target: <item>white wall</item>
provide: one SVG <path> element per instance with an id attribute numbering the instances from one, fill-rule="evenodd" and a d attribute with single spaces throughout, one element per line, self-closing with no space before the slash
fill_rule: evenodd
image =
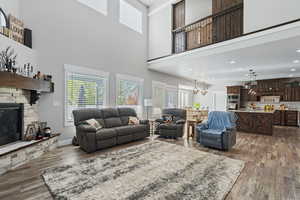
<path id="1" fill-rule="evenodd" d="M 8 15 L 11 14 L 16 17 L 20 19 L 21 19 L 20 8 L 20 0 L 0 0 L 0 8 L 2 8 L 6 14 L 8 18 Z"/>
<path id="2" fill-rule="evenodd" d="M 299 10 L 300 6 L 300 1 L 298 0 L 244 0 L 244 32 L 246 33 L 254 31 L 272 26 L 300 18 L 300 14 Z"/>
<path id="3" fill-rule="evenodd" d="M 172 35 L 171 31 L 172 25 L 172 18 L 171 20 L 172 13 L 172 9 L 171 5 L 169 5 L 165 7 L 156 12 L 155 12 L 148 17 L 149 23 L 149 59 L 151 59 L 169 55 L 172 53 Z"/>
<path id="4" fill-rule="evenodd" d="M 55 85 L 55 93 L 43 96 L 40 102 L 39 112 L 41 119 L 49 122 L 49 124 L 54 130 L 62 133 L 61 139 L 70 139 L 75 135 L 75 131 L 73 127 L 64 127 L 64 64 L 71 64 L 80 66 L 84 66 L 105 71 L 110 73 L 109 106 L 115 106 L 115 77 L 116 73 L 127 74 L 143 78 L 145 80 L 144 91 L 145 98 L 151 97 L 152 88 L 151 85 L 153 80 L 165 82 L 171 85 L 176 85 L 181 82 L 187 83 L 183 80 L 163 74 L 149 71 L 146 62 L 148 56 L 147 43 L 148 36 L 147 33 L 147 9 L 141 4 L 134 0 L 127 0 L 143 12 L 143 35 L 136 32 L 119 23 L 119 1 L 113 1 L 109 0 L 108 11 L 108 16 L 104 16 L 91 9 L 80 4 L 74 0 L 51 0 L 45 1 L 28 0 L 20 2 L 24 20 L 32 29 L 34 34 L 33 39 L 34 47 L 37 51 L 39 56 L 38 59 L 42 72 L 52 74 Z"/>
<path id="5" fill-rule="evenodd" d="M 198 20 L 206 17 L 210 15 L 212 15 L 212 0 L 186 0 L 186 15 L 185 19 L 186 25 L 189 24 L 190 24 Z"/>
<path id="6" fill-rule="evenodd" d="M 12 47 L 17 55 L 17 57 L 16 61 L 17 61 L 16 65 L 19 67 L 23 67 L 25 65 L 23 64 L 31 63 L 35 68 L 36 71 L 37 69 L 38 63 L 37 52 L 19 43 L 0 34 L 0 51 L 4 50 L 5 49 L 10 46 L 11 47 Z"/>

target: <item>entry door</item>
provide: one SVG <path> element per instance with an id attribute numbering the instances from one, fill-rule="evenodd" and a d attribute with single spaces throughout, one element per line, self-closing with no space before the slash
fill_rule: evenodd
<path id="1" fill-rule="evenodd" d="M 174 30 L 181 27 L 185 26 L 185 1 L 183 0 L 178 3 L 173 5 L 173 30 Z"/>

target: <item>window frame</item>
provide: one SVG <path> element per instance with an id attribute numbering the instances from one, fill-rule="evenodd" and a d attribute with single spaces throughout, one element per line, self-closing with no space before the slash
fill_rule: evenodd
<path id="1" fill-rule="evenodd" d="M 95 11 L 104 15 L 105 16 L 109 15 L 108 14 L 108 8 L 109 0 L 105 0 L 106 2 L 106 6 L 105 11 L 103 11 L 100 9 L 92 5 L 88 4 L 85 2 L 82 1 L 84 0 L 75 0 L 82 5 L 94 10 Z M 96 0 L 98 1 L 100 0 Z"/>
<path id="2" fill-rule="evenodd" d="M 143 12 L 134 6 L 126 0 L 119 0 L 119 23 L 125 26 L 131 30 L 132 30 L 142 35 L 143 33 L 143 23 L 144 25 L 143 20 L 144 16 Z M 129 23 L 124 22 L 124 19 L 123 21 L 121 15 L 122 9 L 122 4 L 126 5 L 127 6 L 131 7 L 131 8 L 136 10 L 139 16 L 137 16 L 141 18 L 137 20 L 137 21 L 141 23 L 137 26 L 141 26 L 139 27 L 133 27 L 128 24 Z M 140 30 L 138 29 L 140 28 Z"/>
<path id="3" fill-rule="evenodd" d="M 65 78 L 64 82 L 65 86 L 64 93 L 64 123 L 65 127 L 75 126 L 74 125 L 74 121 L 72 120 L 68 120 L 68 85 L 67 83 L 69 74 L 73 73 L 81 75 L 91 76 L 103 78 L 104 80 L 104 87 L 105 91 L 104 94 L 105 94 L 104 98 L 103 107 L 105 107 L 108 105 L 109 99 L 109 72 L 105 72 L 100 70 L 97 70 L 85 67 L 78 66 L 67 64 L 65 64 L 64 67 Z"/>
<path id="4" fill-rule="evenodd" d="M 165 103 L 165 107 L 168 108 L 178 108 L 179 101 L 178 97 L 179 91 L 178 87 L 171 85 L 166 85 L 165 96 L 165 100 L 166 98 Z M 172 91 L 170 92 L 176 92 L 176 103 L 174 107 L 169 107 L 168 103 L 167 102 L 168 92 Z"/>

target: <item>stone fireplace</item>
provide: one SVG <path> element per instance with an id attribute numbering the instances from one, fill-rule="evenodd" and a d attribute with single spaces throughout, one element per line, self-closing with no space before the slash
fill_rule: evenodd
<path id="1" fill-rule="evenodd" d="M 52 150 L 56 148 L 58 144 L 58 138 L 59 134 L 55 134 L 51 137 L 40 140 L 26 141 L 22 141 L 22 137 L 28 125 L 35 121 L 39 121 L 38 110 L 37 105 L 30 105 L 30 90 L 26 90 L 11 88 L 5 88 L 1 87 L 0 90 L 0 175 L 5 173 L 18 167 L 34 159 L 39 157 L 45 153 Z"/>
<path id="2" fill-rule="evenodd" d="M 0 103 L 0 146 L 16 142 L 22 140 L 23 135 L 24 131 L 23 120 L 24 122 L 24 104 L 12 103 Z"/>
<path id="3" fill-rule="evenodd" d="M 14 104 L 18 105 L 23 104 L 23 119 L 22 136 L 26 130 L 27 126 L 33 122 L 39 120 L 38 112 L 38 108 L 37 105 L 30 105 L 30 92 L 29 90 L 25 90 L 12 88 L 0 88 L 0 104 L 4 105 L 5 104 Z"/>

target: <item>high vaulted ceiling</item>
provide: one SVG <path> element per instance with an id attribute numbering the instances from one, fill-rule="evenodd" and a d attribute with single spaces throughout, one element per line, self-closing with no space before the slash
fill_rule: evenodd
<path id="1" fill-rule="evenodd" d="M 256 70 L 259 79 L 267 79 L 289 77 L 300 77 L 300 23 L 285 28 L 283 27 L 246 36 L 232 40 L 194 50 L 188 52 L 149 62 L 149 68 L 153 70 L 181 77 L 192 80 L 206 81 L 212 84 L 218 82 L 245 81 L 249 80 L 248 74 L 250 69 Z"/>
<path id="2" fill-rule="evenodd" d="M 153 1 L 158 1 L 156 0 L 140 0 L 142 3 L 148 6 L 150 6 L 155 2 Z"/>

